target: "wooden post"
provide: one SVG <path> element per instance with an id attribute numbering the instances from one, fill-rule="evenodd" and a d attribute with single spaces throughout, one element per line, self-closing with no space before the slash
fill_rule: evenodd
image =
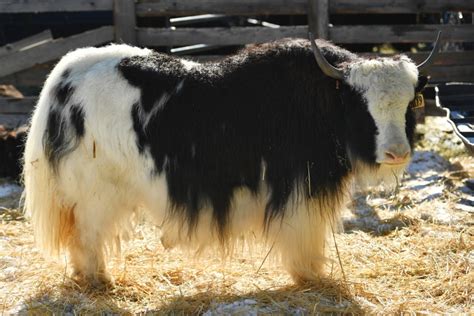
<path id="1" fill-rule="evenodd" d="M 329 14 L 329 0 L 308 0 L 308 26 L 309 30 L 313 33 L 316 38 L 328 39 Z"/>
<path id="2" fill-rule="evenodd" d="M 132 45 L 136 45 L 136 21 L 135 4 L 135 0 L 114 0 L 114 17 L 115 39 L 116 42 L 120 43 L 120 42 Z"/>

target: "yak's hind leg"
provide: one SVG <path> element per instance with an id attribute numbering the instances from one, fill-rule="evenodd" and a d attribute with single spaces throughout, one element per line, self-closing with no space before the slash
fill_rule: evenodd
<path id="1" fill-rule="evenodd" d="M 79 202 L 73 207 L 72 223 L 66 246 L 70 256 L 70 262 L 73 270 L 72 273 L 73 278 L 81 284 L 89 285 L 98 288 L 103 288 L 110 284 L 111 280 L 106 270 L 105 255 L 105 239 L 103 228 L 100 227 L 104 224 L 104 217 L 99 215 L 103 210 L 88 203 Z"/>
<path id="2" fill-rule="evenodd" d="M 71 228 L 68 233 L 66 247 L 69 253 L 70 261 L 73 271 L 73 277 L 80 283 L 98 288 L 103 288 L 111 284 L 111 279 L 107 272 L 106 265 L 106 256 L 119 250 L 120 237 L 131 228 L 130 222 L 135 206 L 131 203 L 126 203 L 123 197 L 127 196 L 119 186 L 110 183 L 102 182 L 99 184 L 90 186 L 88 191 L 84 187 L 78 190 L 83 194 L 77 194 L 78 199 L 73 203 Z"/>
<path id="3" fill-rule="evenodd" d="M 308 201 L 296 203 L 287 209 L 285 215 L 281 220 L 277 219 L 273 221 L 271 230 L 276 238 L 275 246 L 280 251 L 282 263 L 296 283 L 301 283 L 318 280 L 322 275 L 327 258 L 325 254 L 327 239 L 333 228 L 336 231 L 339 227 L 339 208 L 333 203 L 320 203 L 316 200 L 310 200 Z"/>

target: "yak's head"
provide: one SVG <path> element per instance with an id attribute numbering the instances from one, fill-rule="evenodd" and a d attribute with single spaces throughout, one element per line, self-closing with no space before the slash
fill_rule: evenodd
<path id="1" fill-rule="evenodd" d="M 342 82 L 340 92 L 345 114 L 347 133 L 347 146 L 353 167 L 358 168 L 362 167 L 376 170 L 384 178 L 403 171 L 410 160 L 412 154 L 415 125 L 414 116 L 410 107 L 427 82 L 427 77 L 423 75 L 438 49 L 440 33 L 432 51 L 426 60 L 418 66 L 407 57 L 402 55 L 392 58 L 377 58 L 371 59 L 361 58 L 344 64 L 338 68 L 333 66 L 327 61 L 314 40 L 310 39 L 316 60 L 322 71 L 327 75 Z"/>

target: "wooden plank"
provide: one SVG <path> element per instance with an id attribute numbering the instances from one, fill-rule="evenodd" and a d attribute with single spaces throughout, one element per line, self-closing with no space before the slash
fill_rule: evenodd
<path id="1" fill-rule="evenodd" d="M 440 97 L 441 99 L 447 96 L 460 95 L 467 95 L 469 94 L 474 90 L 473 83 L 465 84 L 467 83 L 463 83 L 461 84 L 457 83 L 455 84 L 448 84 L 443 86 L 439 88 L 440 92 Z"/>
<path id="2" fill-rule="evenodd" d="M 431 77 L 431 82 L 447 82 L 451 81 L 466 82 L 474 82 L 474 66 L 472 63 L 471 65 L 447 66 L 434 66 L 430 68 L 429 73 Z"/>
<path id="3" fill-rule="evenodd" d="M 144 1 L 142 0 L 137 3 L 136 8 L 137 15 L 141 17 L 148 16 L 168 16 L 181 15 L 210 14 L 245 15 L 267 15 L 271 14 L 275 15 L 288 14 L 307 14 L 307 0 L 216 0 L 198 0 L 188 1 L 166 0 Z"/>
<path id="4" fill-rule="evenodd" d="M 447 105 L 451 107 L 452 106 L 459 106 L 457 107 L 468 106 L 474 106 L 474 95 L 463 95 L 462 96 L 452 97 L 451 98 L 445 97 L 442 98 L 442 103 Z M 473 109 L 474 111 L 474 107 L 473 107 Z"/>
<path id="5" fill-rule="evenodd" d="M 54 66 L 57 61 L 53 61 L 44 64 L 36 65 L 31 68 L 0 78 L 0 84 L 11 84 L 20 90 L 32 95 L 38 93 L 40 88 L 44 83 L 48 75 Z"/>
<path id="6" fill-rule="evenodd" d="M 137 4 L 137 15 L 141 17 L 146 16 L 160 16 L 189 15 L 209 13 L 214 14 L 243 15 L 265 15 L 274 14 L 305 15 L 308 11 L 308 0 L 198 0 L 188 1 L 166 0 L 139 0 Z M 474 1 L 466 0 L 359 0 L 331 0 L 329 3 L 329 12 L 332 14 L 355 14 L 360 13 L 371 14 L 422 13 L 437 13 L 447 11 L 474 11 Z"/>
<path id="7" fill-rule="evenodd" d="M 0 114 L 26 114 L 31 113 L 35 106 L 38 99 L 37 97 L 26 97 L 21 99 L 9 98 L 0 98 Z"/>
<path id="8" fill-rule="evenodd" d="M 132 45 L 136 45 L 136 32 L 135 30 L 136 26 L 135 3 L 134 1 L 126 0 L 114 0 L 114 15 L 115 37 L 115 42 L 121 42 L 126 43 Z"/>
<path id="9" fill-rule="evenodd" d="M 439 52 L 436 56 L 434 60 L 434 65 L 442 65 L 446 66 L 453 65 L 474 65 L 474 51 L 461 51 L 459 52 Z M 406 55 L 418 64 L 425 60 L 428 56 L 428 52 L 419 53 L 399 52 Z M 359 53 L 359 55 L 370 57 L 380 56 L 383 57 L 390 57 L 399 54 L 387 54 L 365 53 Z"/>
<path id="10" fill-rule="evenodd" d="M 176 29 L 154 28 L 138 28 L 137 34 L 138 44 L 141 46 L 167 46 L 188 45 L 201 43 L 215 45 L 240 45 L 250 43 L 257 43 L 269 41 L 287 37 L 294 37 L 307 38 L 307 26 L 283 26 L 278 28 L 256 27 L 233 27 L 227 28 L 223 27 L 203 28 L 180 28 Z"/>
<path id="11" fill-rule="evenodd" d="M 73 0 L 75 1 L 67 0 L 4 0 L 0 2 L 0 13 L 29 13 L 52 12 L 64 12 L 87 11 L 110 11 L 113 7 L 113 0 Z"/>
<path id="12" fill-rule="evenodd" d="M 308 27 L 316 38 L 328 39 L 329 15 L 329 7 L 328 0 L 308 0 Z"/>
<path id="13" fill-rule="evenodd" d="M 430 82 L 434 83 L 455 81 L 464 82 L 474 82 L 474 51 L 466 51 L 462 52 L 441 52 L 437 54 L 434 60 L 434 66 L 432 66 L 428 72 L 431 78 Z M 403 53 L 412 59 L 417 63 L 424 61 L 427 57 L 429 53 Z M 371 53 L 359 53 L 359 55 L 368 57 L 381 56 L 388 57 L 393 56 L 393 54 L 387 55 L 383 55 Z"/>
<path id="14" fill-rule="evenodd" d="M 52 35 L 50 30 L 45 30 L 45 31 L 23 39 L 13 43 L 10 43 L 4 46 L 0 47 L 0 56 L 9 53 L 21 50 L 30 48 L 32 47 L 52 40 Z"/>
<path id="15" fill-rule="evenodd" d="M 8 128 L 15 128 L 28 124 L 29 119 L 30 115 L 26 114 L 0 114 L 0 125 L 2 125 Z"/>
<path id="16" fill-rule="evenodd" d="M 470 0 L 386 0 L 331 0 L 329 3 L 330 12 L 334 14 L 392 14 L 403 13 L 407 14 L 422 13 L 438 13 L 448 11 L 474 11 L 474 1 Z"/>
<path id="17" fill-rule="evenodd" d="M 347 25 L 335 26 L 329 29 L 329 39 L 337 43 L 402 43 L 425 42 L 431 42 L 435 40 L 437 31 L 440 30 L 443 32 L 441 38 L 442 42 L 448 41 L 453 42 L 466 42 L 471 41 L 474 37 L 474 27 L 468 24 L 462 25 L 441 25 L 434 24 L 430 25 Z"/>
<path id="18" fill-rule="evenodd" d="M 474 65 L 474 51 L 464 51 L 462 52 L 441 52 L 437 54 L 434 60 L 434 65 L 446 66 L 455 65 Z M 418 63 L 422 62 L 428 57 L 428 53 L 417 53 L 415 54 L 411 53 L 406 54 L 411 58 Z"/>
<path id="19" fill-rule="evenodd" d="M 2 77 L 31 67 L 37 64 L 43 63 L 52 60 L 58 59 L 69 51 L 79 47 L 100 45 L 109 42 L 113 40 L 113 27 L 109 26 L 106 26 L 66 38 L 57 39 L 51 42 L 29 49 L 6 55 L 0 57 L 0 63 L 3 67 L 0 67 L 0 77 Z"/>

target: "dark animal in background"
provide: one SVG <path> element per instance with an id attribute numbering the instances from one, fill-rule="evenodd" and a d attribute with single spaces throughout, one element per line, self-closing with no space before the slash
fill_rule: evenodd
<path id="1" fill-rule="evenodd" d="M 415 64 L 406 56 L 366 59 L 322 40 L 287 39 L 250 47 L 218 62 L 198 63 L 124 45 L 80 49 L 66 55 L 57 65 L 46 82 L 34 114 L 25 152 L 24 178 L 26 189 L 25 208 L 31 214 L 37 242 L 52 254 L 68 249 L 75 276 L 97 285 L 108 281 L 104 254 L 116 249 L 120 235 L 129 229 L 132 214 L 139 209 L 146 210 L 161 228 L 163 245 L 168 248 L 180 244 L 200 248 L 215 242 L 224 247 L 248 233 L 268 241 L 296 281 L 314 280 L 323 271 L 326 235 L 338 226 L 340 213 L 350 192 L 351 180 L 356 176 L 378 179 L 401 172 L 410 160 L 415 123 L 408 105 L 426 82 Z M 421 66 L 426 67 L 432 56 Z"/>
<path id="2" fill-rule="evenodd" d="M 0 126 L 0 151 L 2 154 L 0 157 L 0 177 L 8 177 L 15 180 L 19 181 L 21 177 L 22 161 L 22 157 L 24 150 L 24 143 L 26 139 L 26 127 L 22 127 L 14 129 L 8 128 L 3 127 L 5 126 Z"/>

